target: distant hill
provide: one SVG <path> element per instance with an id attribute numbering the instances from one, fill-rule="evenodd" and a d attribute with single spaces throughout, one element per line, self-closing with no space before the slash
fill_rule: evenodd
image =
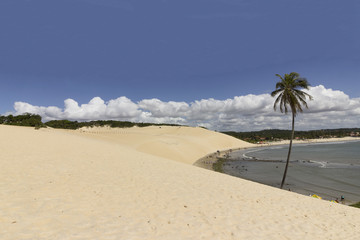
<path id="1" fill-rule="evenodd" d="M 269 129 L 271 130 L 266 130 L 246 132 L 233 132 L 235 131 L 221 132 L 237 138 L 243 140 L 254 143 L 262 141 L 270 141 L 285 140 L 290 139 L 291 131 L 289 130 Z M 308 139 L 331 138 L 337 137 L 356 136 L 360 136 L 360 128 L 342 128 L 338 129 L 327 129 L 304 131 L 295 131 L 295 139 Z"/>

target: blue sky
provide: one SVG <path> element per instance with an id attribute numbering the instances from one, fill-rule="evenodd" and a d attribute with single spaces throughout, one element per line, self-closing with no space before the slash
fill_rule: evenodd
<path id="1" fill-rule="evenodd" d="M 63 0 L 59 1 L 37 0 L 1 0 L 0 5 L 0 113 L 14 111 L 14 103 L 20 102 L 39 107 L 55 106 L 65 111 L 64 100 L 71 99 L 80 104 L 88 104 L 95 96 L 100 98 L 106 103 L 124 96 L 136 104 L 143 100 L 155 98 L 163 102 L 184 102 L 189 105 L 205 99 L 213 99 L 221 101 L 239 96 L 268 94 L 274 89 L 277 78 L 273 75 L 296 71 L 308 79 L 312 86 L 324 85 L 325 89 L 339 90 L 351 99 L 359 99 L 360 63 L 360 2 L 356 0 L 300 0 L 184 0 L 178 1 L 156 0 L 121 1 L 109 0 Z M 149 109 L 144 110 L 154 115 Z"/>

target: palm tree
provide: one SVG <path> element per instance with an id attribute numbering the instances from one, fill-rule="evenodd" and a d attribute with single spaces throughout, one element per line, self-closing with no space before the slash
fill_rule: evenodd
<path id="1" fill-rule="evenodd" d="M 308 108 L 306 101 L 306 96 L 312 101 L 312 96 L 305 92 L 299 89 L 309 89 L 310 85 L 305 78 L 300 78 L 299 74 L 295 72 L 291 72 L 290 74 L 286 74 L 283 76 L 275 74 L 282 80 L 276 83 L 276 90 L 271 93 L 272 98 L 273 97 L 277 96 L 274 105 L 274 110 L 276 111 L 277 106 L 279 103 L 281 112 L 287 114 L 289 110 L 292 112 L 292 131 L 291 136 L 287 158 L 286 164 L 280 188 L 282 189 L 285 181 L 286 176 L 292 148 L 292 143 L 294 136 L 294 130 L 295 118 L 298 112 L 303 112 L 302 105 Z"/>

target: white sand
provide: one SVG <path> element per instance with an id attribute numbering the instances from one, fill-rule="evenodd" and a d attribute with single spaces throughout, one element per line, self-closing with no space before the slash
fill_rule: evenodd
<path id="1" fill-rule="evenodd" d="M 293 144 L 303 144 L 316 143 L 320 143 L 339 142 L 358 141 L 360 141 L 360 137 L 344 137 L 342 138 L 330 138 L 316 139 L 298 140 L 293 140 Z M 256 144 L 261 146 L 272 145 L 282 145 L 284 144 L 288 145 L 290 141 L 291 140 L 284 140 L 280 141 L 272 142 L 268 142 L 261 144 Z"/>
<path id="2" fill-rule="evenodd" d="M 249 144 L 221 134 L 198 128 L 157 127 L 122 129 L 99 129 L 72 131 L 16 127 L 0 125 L 0 239 L 177 239 L 360 239 L 360 210 L 300 195 L 192 166 L 191 164 L 204 155 L 217 150 L 249 146 Z"/>

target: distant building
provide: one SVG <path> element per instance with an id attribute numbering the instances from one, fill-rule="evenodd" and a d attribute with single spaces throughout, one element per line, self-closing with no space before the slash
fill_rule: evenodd
<path id="1" fill-rule="evenodd" d="M 360 136 L 360 132 L 351 132 L 350 135 L 352 137 L 359 137 Z"/>

